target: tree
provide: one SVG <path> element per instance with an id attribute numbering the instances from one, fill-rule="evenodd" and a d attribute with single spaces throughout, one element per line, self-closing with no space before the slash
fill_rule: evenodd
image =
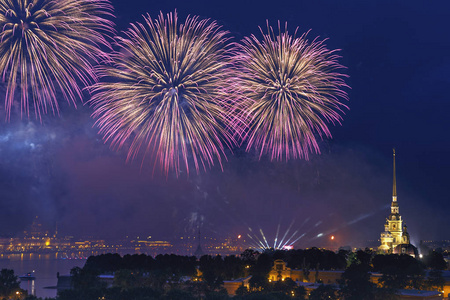
<path id="1" fill-rule="evenodd" d="M 118 287 L 122 289 L 129 289 L 133 288 L 137 286 L 140 278 L 139 273 L 124 269 L 122 270 L 117 270 L 114 275 L 114 277 L 113 286 Z"/>
<path id="2" fill-rule="evenodd" d="M 293 298 L 296 299 L 300 300 L 304 300 L 306 296 L 307 293 L 305 288 L 302 286 L 297 286 L 294 290 Z"/>
<path id="3" fill-rule="evenodd" d="M 321 284 L 318 288 L 312 291 L 311 291 L 310 295 L 308 299 L 311 300 L 337 300 L 338 298 L 336 290 L 332 285 L 325 285 Z"/>
<path id="4" fill-rule="evenodd" d="M 442 253 L 441 253 L 434 251 L 430 251 L 428 255 L 424 256 L 423 261 L 425 264 L 427 268 L 438 270 L 444 270 L 448 267 L 443 257 Z"/>
<path id="5" fill-rule="evenodd" d="M 10 269 L 2 269 L 0 272 L 0 296 L 4 297 L 8 297 L 14 292 L 20 289 L 20 282 L 18 281 L 18 277 L 14 275 L 14 271 Z"/>
<path id="6" fill-rule="evenodd" d="M 306 257 L 304 257 L 303 260 L 302 267 L 303 277 L 305 281 L 309 282 L 310 266 L 310 265 L 306 263 Z"/>
<path id="7" fill-rule="evenodd" d="M 271 257 L 266 253 L 262 253 L 258 258 L 254 266 L 250 268 L 250 273 L 252 277 L 249 282 L 251 290 L 258 290 L 266 288 L 268 284 L 268 275 L 271 270 L 273 265 L 273 261 Z"/>
<path id="8" fill-rule="evenodd" d="M 226 280 L 230 280 L 239 278 L 244 277 L 245 273 L 244 271 L 245 265 L 243 261 L 239 258 L 233 255 L 229 255 L 231 256 L 226 256 L 224 259 L 224 279 Z"/>
<path id="9" fill-rule="evenodd" d="M 366 248 L 363 252 L 363 250 L 358 250 L 356 253 L 357 260 L 362 264 L 370 265 L 373 253 L 371 249 Z"/>
<path id="10" fill-rule="evenodd" d="M 219 287 L 223 284 L 224 272 L 224 262 L 220 255 L 213 257 L 209 255 L 205 255 L 200 258 L 199 264 L 199 268 L 203 275 L 202 274 L 203 279 L 208 285 L 211 289 L 215 289 Z"/>
<path id="11" fill-rule="evenodd" d="M 425 287 L 429 290 L 437 290 L 442 291 L 445 284 L 445 280 L 443 276 L 442 275 L 442 271 L 440 270 L 430 270 L 427 278 L 425 281 Z"/>
<path id="12" fill-rule="evenodd" d="M 249 281 L 249 286 L 251 291 L 258 291 L 266 289 L 268 286 L 268 281 L 267 276 L 266 276 L 259 274 L 255 274 L 254 276 L 253 274 Z"/>
<path id="13" fill-rule="evenodd" d="M 226 290 L 222 288 L 223 289 L 221 289 L 217 291 L 207 291 L 205 294 L 205 300 L 228 300 L 229 298 Z"/>
<path id="14" fill-rule="evenodd" d="M 243 261 L 247 264 L 249 265 L 253 265 L 256 261 L 260 253 L 257 251 L 250 249 L 246 249 L 246 250 L 242 252 L 240 256 Z"/>
<path id="15" fill-rule="evenodd" d="M 242 285 L 237 288 L 239 289 L 236 289 L 235 293 L 237 296 L 241 296 L 245 295 L 249 293 L 248 288 L 244 285 L 242 283 Z"/>
<path id="16" fill-rule="evenodd" d="M 340 294 L 347 300 L 370 300 L 374 299 L 375 285 L 370 281 L 369 266 L 362 264 L 351 264 L 345 271 L 342 275 L 342 278 L 340 282 L 341 289 Z"/>
<path id="17" fill-rule="evenodd" d="M 411 288 L 420 289 L 422 286 L 425 272 L 424 271 L 424 265 L 419 261 L 409 255 L 404 254 L 400 255 L 392 254 L 390 255 L 376 255 L 372 261 L 375 271 L 382 273 L 382 277 L 380 278 L 380 282 L 384 288 L 395 290 L 407 288 Z"/>
<path id="18" fill-rule="evenodd" d="M 88 270 L 94 270 L 99 273 L 112 272 L 113 272 L 121 268 L 122 259 L 120 255 L 116 253 L 106 253 L 108 254 L 103 254 L 96 256 L 90 256 L 86 262 L 84 267 L 82 268 Z"/>
<path id="19" fill-rule="evenodd" d="M 182 290 L 178 289 L 170 289 L 162 299 L 167 300 L 177 300 L 181 299 L 188 300 L 194 300 L 197 298 L 187 291 Z"/>
<path id="20" fill-rule="evenodd" d="M 106 287 L 106 283 L 100 281 L 99 277 L 99 272 L 95 269 L 88 269 L 76 267 L 71 269 L 70 273 L 71 275 L 72 285 L 75 290 L 79 290 L 100 289 Z"/>

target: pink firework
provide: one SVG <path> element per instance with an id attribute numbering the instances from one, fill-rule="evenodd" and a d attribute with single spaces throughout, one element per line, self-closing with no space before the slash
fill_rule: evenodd
<path id="1" fill-rule="evenodd" d="M 272 160 L 303 158 L 307 159 L 310 152 L 320 153 L 317 138 L 332 137 L 326 123 L 340 123 L 342 108 L 347 108 L 339 99 L 347 99 L 347 95 L 343 88 L 347 87 L 344 81 L 345 76 L 337 71 L 343 68 L 338 62 L 336 51 L 327 49 L 324 42 L 316 39 L 310 42 L 306 39 L 306 33 L 296 38 L 296 32 L 292 35 L 285 31 L 276 35 L 272 27 L 268 26 L 268 34 L 262 33 L 263 37 L 261 41 L 253 35 L 244 39 L 235 56 L 237 75 L 234 88 L 235 95 L 238 100 L 237 108 L 238 114 L 237 120 L 245 120 L 238 132 L 246 144 L 247 152 L 253 147 L 258 149 L 260 158 L 263 154 L 269 154 Z"/>
<path id="2" fill-rule="evenodd" d="M 1 81 L 7 84 L 5 102 L 5 106 L 8 119 L 15 100 L 15 94 L 20 90 L 20 102 L 21 112 L 29 116 L 30 105 L 34 109 L 37 117 L 49 111 L 58 112 L 58 98 L 64 98 L 75 105 L 77 99 L 82 98 L 82 88 L 93 81 L 93 65 L 108 56 L 101 49 L 111 47 L 104 36 L 112 33 L 114 24 L 107 19 L 112 16 L 112 7 L 107 0 L 1 0 L 0 4 L 0 67 Z"/>
<path id="3" fill-rule="evenodd" d="M 119 148 L 130 140 L 128 159 L 134 159 L 142 150 L 144 157 L 148 152 L 166 174 L 172 169 L 178 174 L 181 169 L 189 170 L 189 165 L 193 164 L 197 172 L 213 165 L 216 159 L 221 166 L 225 148 L 229 148 L 236 142 L 227 130 L 230 126 L 229 114 L 232 104 L 227 92 L 232 72 L 230 67 L 227 40 L 227 32 L 223 31 L 216 23 L 189 16 L 184 23 L 179 25 L 176 12 L 165 16 L 161 13 L 158 19 L 154 20 L 147 16 L 144 24 L 138 23 L 134 24 L 125 32 L 126 38 L 118 37 L 119 50 L 112 54 L 112 64 L 99 67 L 99 76 L 104 80 L 92 86 L 93 96 L 92 101 L 95 117 L 106 142 L 110 142 L 113 147 Z"/>

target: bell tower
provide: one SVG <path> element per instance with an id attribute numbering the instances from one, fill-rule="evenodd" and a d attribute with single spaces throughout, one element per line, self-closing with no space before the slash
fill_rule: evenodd
<path id="1" fill-rule="evenodd" d="M 395 149 L 393 149 L 393 191 L 391 207 L 391 213 L 388 218 L 389 227 L 389 231 L 391 232 L 393 240 L 393 247 L 401 243 L 402 243 L 403 223 L 402 219 L 399 213 L 399 206 L 397 201 L 396 178 L 395 152 Z"/>
<path id="2" fill-rule="evenodd" d="M 399 250 L 396 247 L 400 245 L 399 247 L 403 249 L 406 245 L 413 246 L 410 243 L 410 238 L 406 226 L 403 222 L 401 215 L 399 213 L 399 207 L 397 199 L 396 176 L 396 156 L 395 149 L 393 149 L 393 186 L 392 193 L 391 212 L 386 220 L 385 227 L 385 231 L 381 233 L 380 240 L 381 244 L 378 249 L 382 252 L 387 253 L 394 253 Z"/>

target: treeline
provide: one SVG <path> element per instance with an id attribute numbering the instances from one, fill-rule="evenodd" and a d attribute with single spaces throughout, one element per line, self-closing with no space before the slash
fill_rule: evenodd
<path id="1" fill-rule="evenodd" d="M 146 254 L 124 255 L 123 257 L 118 254 L 104 254 L 96 256 L 90 256 L 87 260 L 83 269 L 91 271 L 97 271 L 100 273 L 113 273 L 119 270 L 124 270 L 124 269 L 142 272 L 163 271 L 170 274 L 175 274 L 179 276 L 194 276 L 196 273 L 196 268 L 198 264 L 197 259 L 193 256 L 184 256 L 172 254 L 157 255 L 155 258 Z"/>
<path id="2" fill-rule="evenodd" d="M 380 255 L 368 250 L 360 250 L 356 252 L 342 251 L 335 253 L 325 249 L 312 248 L 285 251 L 279 250 L 271 250 L 260 253 L 250 249 L 246 250 L 239 256 L 216 256 L 204 255 L 198 261 L 195 257 L 170 254 L 153 257 L 142 254 L 130 255 L 106 254 L 89 257 L 84 267 L 72 269 L 72 289 L 58 293 L 57 300 L 89 300 L 93 299 L 116 300 L 130 299 L 139 300 L 162 299 L 230 299 L 223 287 L 223 282 L 252 275 L 248 287 L 241 286 L 237 292 L 236 300 L 263 299 L 306 299 L 306 290 L 289 279 L 278 282 L 269 282 L 268 276 L 276 259 L 283 259 L 291 269 L 301 269 L 306 272 L 317 270 L 343 270 L 342 277 L 337 286 L 323 285 L 312 292 L 308 299 L 390 299 L 400 289 L 408 288 L 441 290 L 444 283 L 441 270 L 447 267 L 441 253 L 431 252 L 420 260 L 407 255 Z M 371 272 L 381 273 L 378 286 L 371 282 Z M 110 274 L 113 279 L 109 286 L 98 275 Z"/>

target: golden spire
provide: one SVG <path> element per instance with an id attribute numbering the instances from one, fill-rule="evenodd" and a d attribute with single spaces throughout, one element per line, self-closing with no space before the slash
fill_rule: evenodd
<path id="1" fill-rule="evenodd" d="M 395 148 L 393 148 L 393 199 L 395 202 L 397 197 L 396 186 L 396 177 L 395 160 Z"/>

